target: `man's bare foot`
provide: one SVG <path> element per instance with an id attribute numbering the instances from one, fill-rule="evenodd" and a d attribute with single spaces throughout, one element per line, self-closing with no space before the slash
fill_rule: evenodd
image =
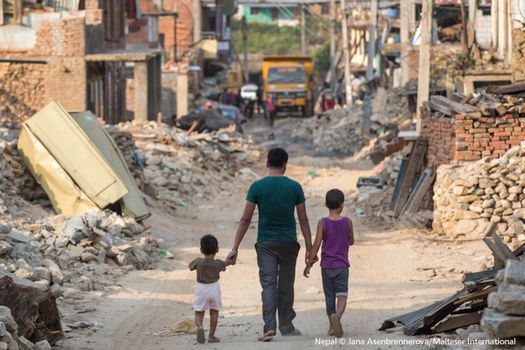
<path id="1" fill-rule="evenodd" d="M 268 342 L 272 341 L 274 336 L 275 336 L 276 332 L 273 330 L 269 330 L 271 331 L 268 331 L 258 338 L 258 341 L 264 342 Z"/>
<path id="2" fill-rule="evenodd" d="M 208 337 L 208 343 L 218 343 L 220 342 L 220 338 L 214 336 L 212 337 Z"/>

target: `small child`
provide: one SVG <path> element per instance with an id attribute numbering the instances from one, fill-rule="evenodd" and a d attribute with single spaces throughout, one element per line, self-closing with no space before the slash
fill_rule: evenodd
<path id="1" fill-rule="evenodd" d="M 343 210 L 345 198 L 343 192 L 337 189 L 332 189 L 326 193 L 326 205 L 329 210 L 329 215 L 318 221 L 316 237 L 310 253 L 310 264 L 305 267 L 304 276 L 307 277 L 313 264 L 318 261 L 317 254 L 321 246 L 321 267 L 323 286 L 325 297 L 326 309 L 330 324 L 328 334 L 341 337 L 343 334 L 341 319 L 346 307 L 348 291 L 349 265 L 350 267 L 348 256 L 349 246 L 354 244 L 354 238 L 352 222 L 350 218 L 346 216 L 340 216 Z"/>
<path id="2" fill-rule="evenodd" d="M 201 344 L 205 343 L 205 335 L 203 327 L 203 322 L 206 310 L 209 310 L 210 318 L 210 328 L 208 338 L 209 343 L 219 343 L 221 339 L 215 336 L 218 321 L 219 309 L 222 307 L 220 286 L 218 281 L 220 272 L 225 271 L 227 266 L 232 264 L 229 260 L 224 261 L 214 258 L 219 250 L 217 238 L 212 235 L 206 235 L 201 238 L 200 242 L 201 252 L 205 258 L 198 257 L 189 263 L 189 270 L 197 270 L 197 282 L 194 294 L 194 301 L 195 321 L 198 329 L 197 334 L 197 342 Z"/>

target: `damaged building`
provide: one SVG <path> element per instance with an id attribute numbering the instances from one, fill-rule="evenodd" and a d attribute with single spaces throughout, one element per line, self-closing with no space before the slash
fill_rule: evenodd
<path id="1" fill-rule="evenodd" d="M 140 120 L 155 119 L 160 106 L 161 63 L 160 52 L 154 49 L 126 50 L 125 27 L 128 16 L 136 14 L 130 2 L 112 1 L 93 1 L 50 2 L 45 8 L 38 1 L 30 6 L 25 2 L 20 14 L 8 6 L 1 12 L 3 24 L 0 28 L 0 72 L 4 80 L 0 87 L 3 91 L 2 98 L 6 106 L 4 114 L 11 114 L 13 118 L 26 119 L 51 101 L 58 101 L 70 112 L 90 110 L 107 122 L 112 123 L 133 119 Z M 130 114 L 126 102 L 126 79 L 130 75 L 141 88 L 136 90 L 134 113 Z M 10 110 L 14 104 L 19 110 Z"/>

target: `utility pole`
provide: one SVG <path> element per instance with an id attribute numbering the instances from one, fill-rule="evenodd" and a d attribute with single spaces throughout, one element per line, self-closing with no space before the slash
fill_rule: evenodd
<path id="1" fill-rule="evenodd" d="M 330 25 L 329 29 L 330 35 L 330 86 L 333 91 L 335 91 L 336 75 L 336 42 L 335 35 L 336 13 L 335 0 L 330 0 Z"/>
<path id="2" fill-rule="evenodd" d="M 349 45 L 348 26 L 348 14 L 346 8 L 346 0 L 341 0 L 341 5 L 342 17 L 341 21 L 342 35 L 343 44 L 344 66 L 345 89 L 346 99 L 346 105 L 348 109 L 352 104 L 352 98 L 351 75 L 351 66 Z"/>
<path id="3" fill-rule="evenodd" d="M 415 10 L 410 5 L 409 0 L 401 0 L 400 5 L 400 31 L 401 53 L 401 85 L 403 86 L 407 84 L 409 80 L 409 71 L 408 56 L 410 52 L 410 19 L 410 11 Z"/>
<path id="4" fill-rule="evenodd" d="M 194 44 L 200 42 L 202 38 L 202 11 L 201 0 L 192 0 L 192 4 L 193 24 L 193 42 Z"/>
<path id="5" fill-rule="evenodd" d="M 301 29 L 301 52 L 304 56 L 306 53 L 306 25 L 305 10 L 305 6 L 304 4 L 300 4 L 300 9 Z"/>
<path id="6" fill-rule="evenodd" d="M 419 56 L 418 85 L 417 106 L 417 122 L 416 131 L 419 136 L 421 129 L 421 107 L 424 102 L 428 101 L 429 97 L 430 71 L 430 62 L 432 39 L 432 17 L 433 7 L 432 0 L 422 0 L 421 32 L 421 38 Z"/>
<path id="7" fill-rule="evenodd" d="M 368 54 L 368 61 L 366 74 L 366 78 L 370 83 L 374 78 L 374 64 L 376 53 L 376 30 L 377 24 L 378 4 L 378 0 L 371 0 L 371 7 L 369 29 L 369 38 L 367 54 Z"/>
<path id="8" fill-rule="evenodd" d="M 249 78 L 248 56 L 248 28 L 247 21 L 245 16 L 242 17 L 241 26 L 242 33 L 243 49 L 243 66 L 244 78 L 245 82 L 248 82 Z"/>

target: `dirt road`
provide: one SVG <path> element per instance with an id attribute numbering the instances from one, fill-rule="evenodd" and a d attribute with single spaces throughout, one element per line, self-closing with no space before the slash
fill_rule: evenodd
<path id="1" fill-rule="evenodd" d="M 183 319 L 192 319 L 191 299 L 195 276 L 187 268 L 187 263 L 199 254 L 198 243 L 201 234 L 210 233 L 217 235 L 222 250 L 218 257 L 224 257 L 231 246 L 235 229 L 242 211 L 247 183 L 240 183 L 237 193 L 219 195 L 214 201 L 197 203 L 170 216 L 157 207 L 154 211 L 153 229 L 175 255 L 175 260 L 166 260 L 159 269 L 148 271 L 134 271 L 119 281 L 115 292 L 107 295 L 92 294 L 92 298 L 77 301 L 76 308 L 94 310 L 76 316 L 88 321 L 97 321 L 100 327 L 95 331 L 86 329 L 76 332 L 58 348 L 63 349 L 113 349 L 117 350 L 190 349 L 204 347 L 195 343 L 194 335 L 164 336 L 162 331 Z M 479 243 L 438 243 L 422 239 L 415 230 L 399 230 L 386 226 L 382 219 L 354 218 L 357 242 L 350 252 L 351 269 L 349 303 L 343 320 L 347 342 L 392 339 L 409 339 L 399 332 L 387 333 L 376 331 L 385 318 L 407 311 L 444 297 L 460 287 L 462 270 L 477 270 L 485 261 L 486 249 Z M 260 344 L 255 339 L 262 329 L 260 288 L 254 248 L 256 217 L 240 249 L 238 264 L 228 269 L 221 277 L 223 304 L 217 335 L 222 339 L 221 343 L 205 346 L 214 349 L 236 349 L 283 348 L 294 349 L 317 348 L 320 339 L 331 339 L 326 336 L 328 322 L 324 309 L 324 301 L 319 267 L 314 268 L 309 280 L 302 276 L 303 262 L 299 260 L 296 279 L 296 327 L 304 334 L 296 338 L 277 336 L 272 344 Z M 373 166 L 366 162 L 342 158 L 319 158 L 303 155 L 290 159 L 288 175 L 302 182 L 307 196 L 307 206 L 312 228 L 325 211 L 322 198 L 327 189 L 337 187 L 347 192 L 354 188 L 358 176 L 371 173 Z M 421 348 L 417 346 L 361 345 L 348 348 Z M 307 175 L 309 169 L 322 169 L 323 176 L 314 178 Z"/>

